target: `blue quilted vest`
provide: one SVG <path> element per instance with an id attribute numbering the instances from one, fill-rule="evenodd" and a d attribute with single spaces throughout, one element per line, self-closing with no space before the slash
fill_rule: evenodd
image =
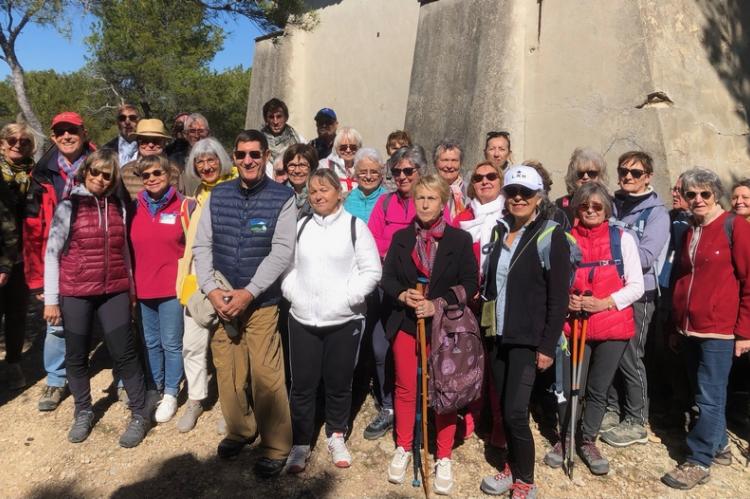
<path id="1" fill-rule="evenodd" d="M 236 290 L 243 288 L 250 282 L 264 258 L 271 252 L 272 242 L 277 220 L 283 206 L 293 195 L 293 191 L 287 187 L 272 181 L 264 176 L 260 182 L 249 189 L 243 187 L 239 178 L 217 185 L 212 191 L 210 201 L 210 209 L 213 237 L 212 249 L 214 269 L 222 273 Z M 257 308 L 278 303 L 281 296 L 279 280 L 254 300 L 252 306 Z"/>

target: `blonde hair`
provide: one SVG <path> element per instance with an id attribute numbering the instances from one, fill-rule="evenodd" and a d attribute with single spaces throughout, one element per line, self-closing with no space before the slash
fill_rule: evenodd
<path id="1" fill-rule="evenodd" d="M 88 172 L 94 168 L 102 172 L 110 173 L 111 177 L 108 185 L 102 196 L 105 197 L 113 194 L 120 184 L 120 170 L 118 156 L 117 152 L 109 149 L 99 149 L 86 158 L 84 164 L 80 167 L 76 173 L 76 178 L 81 184 L 85 184 L 85 179 Z"/>
<path id="2" fill-rule="evenodd" d="M 36 152 L 37 144 L 36 138 L 31 128 L 26 123 L 9 123 L 0 130 L 0 140 L 5 141 L 13 135 L 20 134 L 22 137 L 30 139 L 32 144 L 31 157 Z"/>
<path id="3" fill-rule="evenodd" d="M 450 188 L 442 178 L 435 174 L 429 174 L 421 177 L 415 185 L 413 191 L 416 196 L 417 189 L 422 188 L 438 192 L 442 203 L 444 204 L 448 202 L 450 193 Z"/>
<path id="4" fill-rule="evenodd" d="M 145 171 L 154 167 L 161 167 L 168 182 L 171 182 L 172 172 L 170 161 L 163 155 L 149 155 L 140 157 L 137 161 L 135 169 L 140 177 Z"/>
<path id="5" fill-rule="evenodd" d="M 502 187 L 503 181 L 503 173 L 501 169 L 497 167 L 492 163 L 488 161 L 484 161 L 474 166 L 471 171 L 468 177 L 467 188 L 467 194 L 469 198 L 474 199 L 476 198 L 476 192 L 474 187 L 474 183 L 471 179 L 477 172 L 480 167 L 486 166 L 490 167 L 498 174 L 500 182 L 500 186 Z"/>

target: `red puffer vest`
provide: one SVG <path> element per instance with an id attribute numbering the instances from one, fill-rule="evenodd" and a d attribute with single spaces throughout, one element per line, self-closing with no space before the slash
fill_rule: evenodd
<path id="1" fill-rule="evenodd" d="M 126 257 L 126 229 L 120 202 L 113 197 L 101 199 L 90 196 L 73 195 L 71 199 L 73 206 L 71 225 L 66 249 L 61 256 L 59 284 L 61 296 L 92 296 L 116 293 L 127 291 L 130 285 Z"/>
<path id="2" fill-rule="evenodd" d="M 587 339 L 594 341 L 617 340 L 626 340 L 632 337 L 635 331 L 632 306 L 621 310 L 605 310 L 591 315 L 588 322 Z M 584 292 L 588 290 L 592 291 L 594 297 L 602 299 L 623 288 L 624 284 L 618 273 L 616 265 L 609 265 L 581 268 L 577 269 L 572 288 Z M 613 259 L 611 250 L 608 222 L 604 223 L 592 229 L 588 229 L 579 224 L 572 229 L 572 234 L 575 238 L 582 252 L 582 263 Z M 565 327 L 566 336 L 570 334 L 573 321 L 571 317 Z"/>

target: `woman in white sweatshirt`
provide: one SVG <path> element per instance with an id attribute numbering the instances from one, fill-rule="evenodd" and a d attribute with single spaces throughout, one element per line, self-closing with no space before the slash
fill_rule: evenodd
<path id="1" fill-rule="evenodd" d="M 305 469 L 313 437 L 316 394 L 321 380 L 325 388 L 325 417 L 328 448 L 335 466 L 342 468 L 350 467 L 352 460 L 344 440 L 350 416 L 352 380 L 362 334 L 366 310 L 365 297 L 374 290 L 381 277 L 381 264 L 376 244 L 366 224 L 343 209 L 342 185 L 337 175 L 331 169 L 317 169 L 308 180 L 308 198 L 314 214 L 299 220 L 297 230 L 297 245 L 294 262 L 282 283 L 283 296 L 291 303 L 289 323 L 291 393 L 290 398 L 293 432 L 293 446 L 287 461 L 287 472 L 298 473 Z"/>

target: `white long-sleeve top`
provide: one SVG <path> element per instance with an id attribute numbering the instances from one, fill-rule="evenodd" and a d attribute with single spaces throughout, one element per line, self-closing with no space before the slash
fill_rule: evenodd
<path id="1" fill-rule="evenodd" d="M 351 223 L 352 215 L 341 207 L 337 211 L 324 218 L 314 213 L 299 236 L 293 264 L 282 282 L 282 293 L 291 304 L 290 314 L 300 323 L 308 326 L 323 327 L 343 324 L 351 320 L 363 318 L 366 312 L 365 296 L 374 290 L 381 277 L 382 269 L 375 241 L 366 224 L 359 219 L 355 221 L 356 243 L 352 246 Z M 298 234 L 306 219 L 298 221 L 297 230 Z"/>
<path id="2" fill-rule="evenodd" d="M 623 271 L 625 284 L 623 288 L 611 294 L 613 300 L 617 309 L 622 310 L 641 298 L 644 292 L 644 284 L 643 273 L 638 247 L 633 236 L 629 232 L 623 231 L 621 239 L 621 244 L 623 263 Z"/>

